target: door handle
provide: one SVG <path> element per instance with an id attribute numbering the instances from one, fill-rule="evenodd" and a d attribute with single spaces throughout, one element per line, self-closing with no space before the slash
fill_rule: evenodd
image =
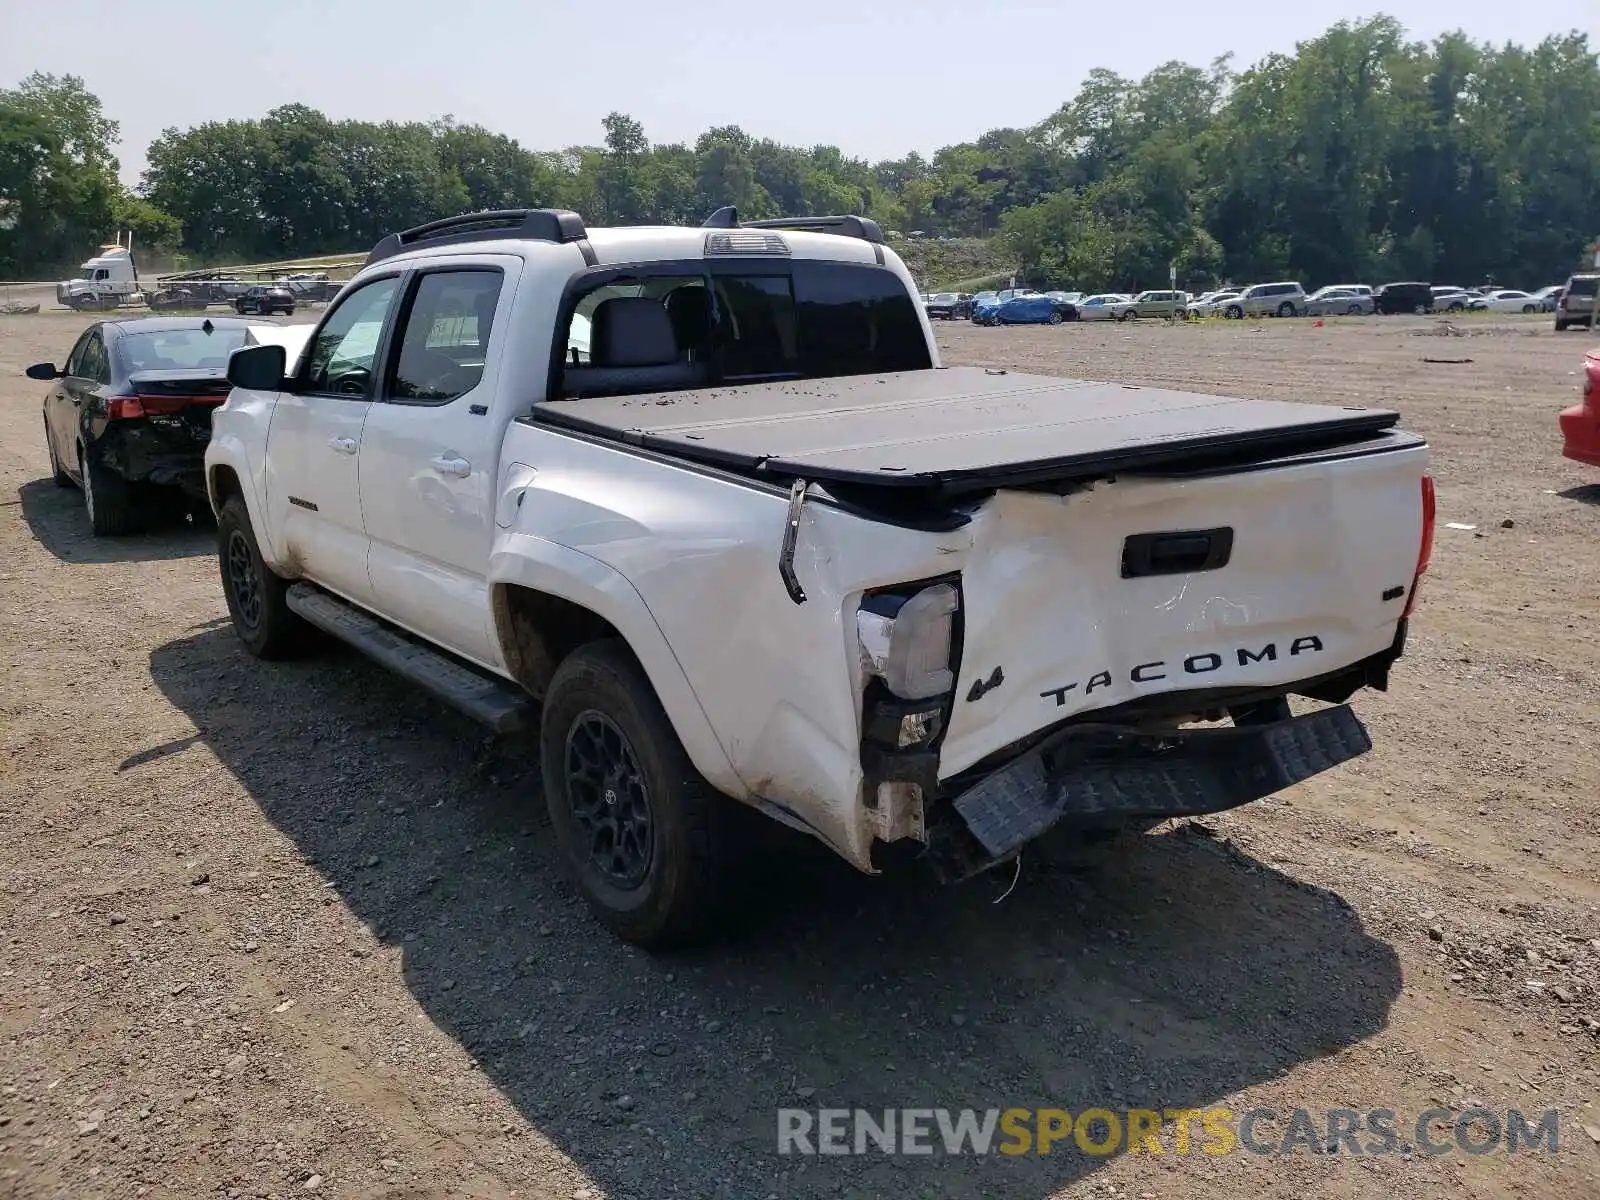
<path id="1" fill-rule="evenodd" d="M 76 407 L 82 405 L 82 398 L 78 396 L 70 396 L 69 400 L 72 405 Z"/>
<path id="2" fill-rule="evenodd" d="M 467 478 L 471 473 L 471 465 L 469 461 L 458 456 L 444 454 L 431 458 L 431 466 L 440 473 L 460 478 Z"/>
<path id="3" fill-rule="evenodd" d="M 354 439 L 346 437 L 334 437 L 329 440 L 328 445 L 337 452 L 348 455 L 354 455 L 357 449 L 357 445 Z"/>

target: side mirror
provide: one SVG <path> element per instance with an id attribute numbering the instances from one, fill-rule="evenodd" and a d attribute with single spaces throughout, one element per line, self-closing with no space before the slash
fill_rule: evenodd
<path id="1" fill-rule="evenodd" d="M 64 377 L 64 372 L 57 369 L 53 363 L 47 362 L 32 365 L 26 368 L 25 373 L 28 378 L 43 381 L 51 381 Z"/>
<path id="2" fill-rule="evenodd" d="M 231 386 L 247 390 L 264 391 L 279 391 L 283 388 L 286 369 L 286 351 L 282 345 L 267 344 L 238 348 L 230 354 L 226 376 Z"/>

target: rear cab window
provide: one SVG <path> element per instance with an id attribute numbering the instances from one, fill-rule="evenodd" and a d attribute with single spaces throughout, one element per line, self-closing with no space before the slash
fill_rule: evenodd
<path id="1" fill-rule="evenodd" d="M 569 301 L 571 317 L 559 337 L 559 368 L 549 395 L 568 399 L 591 394 L 627 394 L 786 378 L 812 378 L 931 368 L 933 360 L 923 331 L 920 301 L 890 269 L 871 265 L 812 260 L 726 259 L 656 264 L 640 269 L 602 268 L 579 280 Z"/>

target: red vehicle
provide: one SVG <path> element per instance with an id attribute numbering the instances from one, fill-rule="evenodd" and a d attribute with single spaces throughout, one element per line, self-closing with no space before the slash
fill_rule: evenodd
<path id="1" fill-rule="evenodd" d="M 1584 378 L 1582 387 L 1583 397 L 1580 403 L 1561 412 L 1559 419 L 1564 441 L 1563 453 L 1566 457 L 1591 466 L 1600 467 L 1600 347 L 1586 354 Z"/>

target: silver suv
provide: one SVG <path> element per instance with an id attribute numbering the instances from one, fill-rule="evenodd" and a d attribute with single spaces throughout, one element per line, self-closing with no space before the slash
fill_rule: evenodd
<path id="1" fill-rule="evenodd" d="M 1555 329 L 1559 332 L 1571 326 L 1585 325 L 1591 328 L 1600 323 L 1600 313 L 1597 309 L 1597 294 L 1600 290 L 1600 274 L 1590 273 L 1580 273 L 1572 275 L 1558 296 L 1555 317 Z"/>
<path id="2" fill-rule="evenodd" d="M 1307 295 L 1299 282 L 1275 282 L 1254 285 L 1248 288 L 1224 309 L 1224 316 L 1235 319 L 1247 317 L 1274 316 L 1288 317 L 1304 315 L 1306 311 Z"/>

